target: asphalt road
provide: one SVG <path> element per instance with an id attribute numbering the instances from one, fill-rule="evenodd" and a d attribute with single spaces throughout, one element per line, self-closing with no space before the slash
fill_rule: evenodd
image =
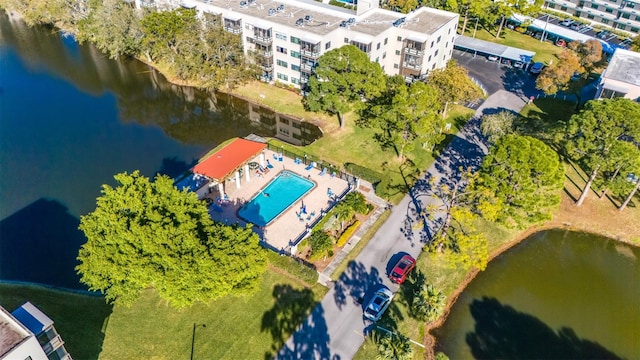
<path id="1" fill-rule="evenodd" d="M 373 292 L 383 284 L 390 288 L 395 294 L 399 287 L 387 279 L 389 269 L 402 255 L 407 253 L 417 257 L 430 235 L 439 225 L 439 219 L 428 221 L 426 228 L 422 219 L 417 217 L 416 207 L 424 208 L 427 204 L 437 201 L 424 191 L 429 177 L 436 177 L 438 181 L 449 181 L 457 176 L 459 167 L 478 166 L 487 150 L 486 146 L 478 131 L 479 116 L 488 113 L 494 113 L 503 109 L 519 111 L 525 103 L 521 97 L 505 91 L 497 91 L 482 104 L 476 112 L 476 117 L 463 128 L 449 146 L 427 171 L 423 178 L 401 202 L 394 207 L 389 218 L 323 299 L 306 320 L 288 340 L 275 358 L 280 359 L 352 359 L 375 324 L 363 318 L 363 304 L 367 304 Z M 392 303 L 387 312 L 391 313 L 392 320 L 398 309 Z"/>

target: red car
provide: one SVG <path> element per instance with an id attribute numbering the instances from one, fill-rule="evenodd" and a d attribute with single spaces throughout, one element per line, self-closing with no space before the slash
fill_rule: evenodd
<path id="1" fill-rule="evenodd" d="M 409 255 L 404 255 L 396 264 L 391 272 L 389 277 L 391 281 L 398 284 L 402 284 L 406 279 L 407 276 L 415 266 L 416 262 L 414 258 Z"/>

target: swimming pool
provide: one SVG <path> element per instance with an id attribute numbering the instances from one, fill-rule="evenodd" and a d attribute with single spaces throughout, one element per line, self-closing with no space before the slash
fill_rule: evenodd
<path id="1" fill-rule="evenodd" d="M 315 187 L 315 183 L 296 174 L 286 170 L 281 172 L 264 188 L 246 204 L 238 210 L 238 216 L 247 221 L 259 226 L 266 226 L 287 209 L 302 196 Z"/>

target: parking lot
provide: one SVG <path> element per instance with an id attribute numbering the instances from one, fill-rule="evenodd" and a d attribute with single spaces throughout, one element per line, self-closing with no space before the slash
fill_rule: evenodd
<path id="1" fill-rule="evenodd" d="M 490 61 L 487 57 L 479 55 L 475 56 L 471 53 L 458 50 L 453 50 L 453 57 L 458 63 L 466 68 L 470 76 L 474 78 L 483 85 L 488 94 L 490 95 L 500 90 L 505 90 L 516 94 L 524 99 L 541 94 L 539 90 L 535 89 L 535 76 L 527 71 L 511 66 L 501 64 L 496 61 Z"/>
<path id="2" fill-rule="evenodd" d="M 585 23 L 576 22 L 569 20 L 564 20 L 548 14 L 544 14 L 537 17 L 538 20 L 547 22 L 553 25 L 561 26 L 581 34 L 605 41 L 611 45 L 619 46 L 624 48 L 628 48 L 630 44 L 630 39 L 621 39 L 616 35 L 604 30 L 594 28 L 586 24 L 588 21 L 584 19 Z"/>

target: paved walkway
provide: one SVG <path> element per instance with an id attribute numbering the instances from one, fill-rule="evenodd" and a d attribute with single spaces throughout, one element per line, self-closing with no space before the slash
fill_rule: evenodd
<path id="1" fill-rule="evenodd" d="M 277 359 L 352 359 L 375 324 L 364 320 L 362 314 L 363 308 L 362 304 L 366 304 L 373 292 L 383 284 L 395 292 L 399 287 L 388 280 L 387 275 L 393 263 L 405 253 L 417 257 L 437 225 L 431 222 L 426 228 L 414 232 L 415 224 L 421 221 L 414 214 L 416 206 L 426 206 L 436 200 L 425 195 L 415 196 L 424 193 L 415 188 L 400 203 L 394 207 L 389 218 L 354 261 L 349 266 L 323 299 L 285 344 L 276 356 Z M 505 91 L 499 91 L 487 99 L 477 110 L 476 115 L 460 132 L 443 153 L 426 172 L 425 177 L 435 177 L 441 181 L 459 176 L 458 170 L 459 166 L 478 166 L 487 150 L 486 145 L 479 133 L 479 117 L 484 114 L 507 110 L 519 111 L 524 105 L 524 101 L 517 96 Z M 389 311 L 393 311 L 393 302 Z M 366 231 L 364 226 L 359 230 Z"/>

